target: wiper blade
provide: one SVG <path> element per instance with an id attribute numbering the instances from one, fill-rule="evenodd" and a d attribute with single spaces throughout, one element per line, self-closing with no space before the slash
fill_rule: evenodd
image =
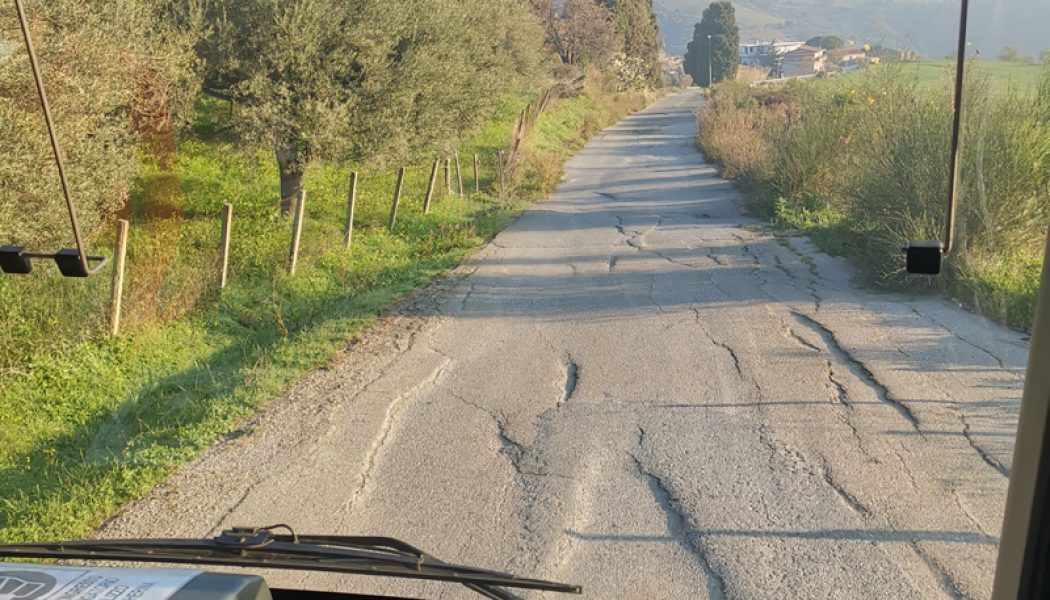
<path id="1" fill-rule="evenodd" d="M 397 539 L 386 537 L 297 535 L 286 526 L 273 526 L 264 528 L 233 528 L 212 539 L 146 539 L 96 540 L 0 545 L 0 557 L 21 558 L 152 562 L 317 571 L 444 581 L 459 583 L 489 598 L 500 600 L 514 600 L 515 596 L 500 588 L 504 587 L 581 594 L 582 587 L 535 579 L 524 578 L 501 572 L 447 563 Z M 288 528 L 289 534 L 274 534 L 271 529 Z"/>

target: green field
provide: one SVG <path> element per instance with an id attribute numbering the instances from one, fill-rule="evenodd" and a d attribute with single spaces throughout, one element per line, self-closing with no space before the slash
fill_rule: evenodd
<path id="1" fill-rule="evenodd" d="M 1025 92 L 1034 91 L 1044 67 L 1038 64 L 1011 63 L 995 60 L 982 60 L 978 59 L 967 62 L 967 69 L 971 76 L 987 78 L 993 90 L 1000 92 L 1012 89 Z M 949 88 L 954 80 L 956 63 L 948 60 L 938 60 L 879 65 L 845 76 L 847 80 L 871 75 L 873 71 L 898 68 L 903 76 L 916 78 L 920 84 L 931 87 L 942 86 Z"/>

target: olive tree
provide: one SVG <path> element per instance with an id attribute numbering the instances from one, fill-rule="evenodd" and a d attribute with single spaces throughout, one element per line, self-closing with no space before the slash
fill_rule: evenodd
<path id="1" fill-rule="evenodd" d="M 612 14 L 606 6 L 599 4 L 594 0 L 562 0 L 556 8 L 551 0 L 531 0 L 531 9 L 543 26 L 547 37 L 547 44 L 560 58 L 563 63 L 568 65 L 589 64 L 604 66 L 623 44 L 613 27 Z"/>
<path id="2" fill-rule="evenodd" d="M 205 17 L 208 26 L 197 46 L 204 68 L 204 91 L 237 104 L 237 131 L 250 143 L 262 142 L 273 148 L 280 168 L 282 199 L 293 195 L 301 185 L 304 162 L 317 149 L 343 144 L 347 136 L 346 116 L 354 110 L 364 69 L 358 54 L 372 41 L 363 36 L 353 36 L 354 20 L 364 1 L 330 2 L 326 0 L 211 0 L 206 2 Z"/>
<path id="3" fill-rule="evenodd" d="M 542 31 L 523 5 L 515 0 L 486 0 L 483 7 L 465 11 L 461 3 L 442 0 L 207 0 L 206 19 L 211 24 L 198 47 L 205 69 L 204 91 L 237 104 L 236 129 L 248 143 L 263 143 L 272 147 L 280 170 L 281 198 L 288 198 L 301 188 L 306 165 L 313 159 L 366 158 L 377 162 L 411 156 L 441 141 L 448 142 L 485 119 L 503 92 L 543 71 Z"/>
<path id="4" fill-rule="evenodd" d="M 459 139 L 487 121 L 506 92 L 536 89 L 549 72 L 551 56 L 543 49 L 544 35 L 540 24 L 518 0 L 484 0 L 466 11 L 462 3 L 448 0 L 395 0 L 373 3 L 364 22 L 374 39 L 384 39 L 383 46 L 369 53 L 364 63 L 372 84 L 361 90 L 362 96 L 351 121 L 353 159 L 382 163 L 410 158 L 437 151 L 447 151 Z"/>
<path id="5" fill-rule="evenodd" d="M 68 177 L 84 235 L 91 240 L 114 213 L 124 207 L 130 186 L 139 171 L 137 157 L 144 128 L 157 127 L 157 119 L 179 118 L 194 93 L 192 38 L 171 15 L 169 3 L 163 0 L 27 0 L 25 6 L 67 166 Z M 7 3 L 0 12 L 0 145 L 6 151 L 0 165 L 0 187 L 6 196 L 0 204 L 0 241 L 49 250 L 69 244 L 72 236 L 16 12 Z"/>

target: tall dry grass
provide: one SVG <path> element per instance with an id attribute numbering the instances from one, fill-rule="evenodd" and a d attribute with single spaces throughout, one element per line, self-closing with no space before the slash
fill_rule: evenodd
<path id="1" fill-rule="evenodd" d="M 748 208 L 757 215 L 809 231 L 827 249 L 848 255 L 878 283 L 891 286 L 931 285 L 944 287 L 972 306 L 1004 322 L 1023 327 L 1030 324 L 1041 261 L 1041 246 L 1050 225 L 1050 67 L 1037 88 L 996 91 L 986 76 L 969 77 L 966 85 L 957 250 L 949 260 L 947 277 L 933 280 L 905 278 L 900 246 L 910 239 L 938 239 L 944 230 L 952 98 L 948 86 L 931 87 L 889 65 L 859 77 L 799 83 L 775 89 L 754 89 L 735 84 L 717 87 L 699 119 L 700 146 L 709 157 L 722 165 L 725 175 L 739 180 L 747 190 Z"/>

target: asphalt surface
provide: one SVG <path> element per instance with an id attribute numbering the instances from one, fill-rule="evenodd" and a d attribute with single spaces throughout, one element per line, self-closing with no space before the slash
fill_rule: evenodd
<path id="1" fill-rule="evenodd" d="M 1025 337 L 938 299 L 872 292 L 857 283 L 844 262 L 816 251 L 805 239 L 781 238 L 740 213 L 738 194 L 695 149 L 695 94 L 674 95 L 604 131 L 567 165 L 564 183 L 450 276 L 406 303 L 324 370 L 314 373 L 235 434 L 181 471 L 148 498 L 128 507 L 100 531 L 101 536 L 208 535 L 230 525 L 288 523 L 302 533 L 379 534 L 400 537 L 446 560 L 581 584 L 588 598 L 986 598 L 990 593 L 1027 350 Z M 283 573 L 277 584 L 446 598 L 475 597 L 457 585 Z"/>

